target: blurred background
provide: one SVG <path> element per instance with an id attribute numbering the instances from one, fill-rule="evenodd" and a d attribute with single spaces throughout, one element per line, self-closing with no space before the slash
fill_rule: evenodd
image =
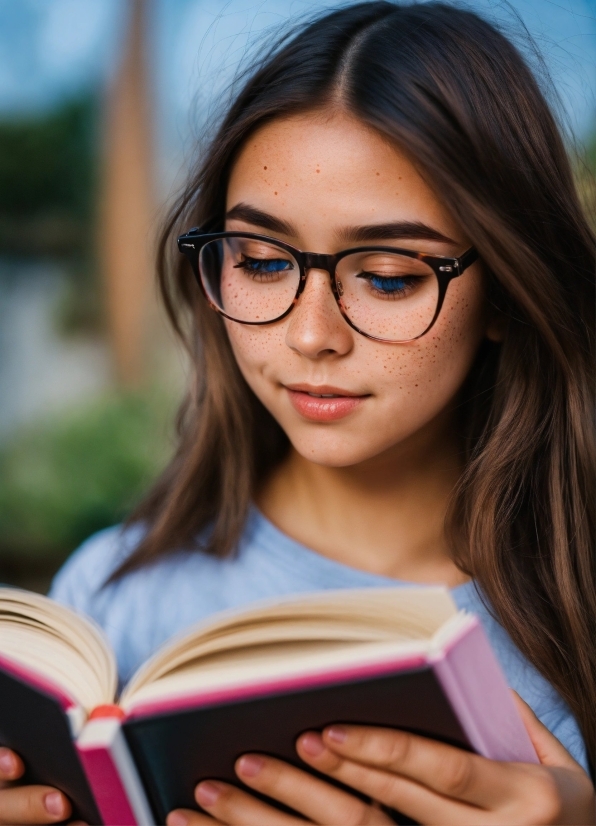
<path id="1" fill-rule="evenodd" d="M 123 518 L 167 460 L 173 445 L 173 417 L 184 386 L 185 361 L 168 331 L 156 299 L 152 258 L 159 219 L 182 183 L 199 138 L 212 126 L 237 77 L 272 34 L 303 17 L 340 3 L 281 0 L 0 0 L 0 580 L 44 591 L 59 564 L 86 536 Z M 595 207 L 589 172 L 596 166 L 596 0 L 471 0 L 466 4 L 502 24 L 529 56 L 564 126 L 583 197 Z M 543 65 L 524 39 L 527 28 L 542 53 Z"/>

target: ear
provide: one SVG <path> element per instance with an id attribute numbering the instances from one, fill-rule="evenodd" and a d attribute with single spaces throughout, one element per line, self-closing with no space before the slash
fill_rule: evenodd
<path id="1" fill-rule="evenodd" d="M 488 340 L 495 343 L 500 343 L 504 340 L 507 328 L 507 319 L 504 314 L 493 308 L 490 314 L 485 331 L 485 335 Z"/>

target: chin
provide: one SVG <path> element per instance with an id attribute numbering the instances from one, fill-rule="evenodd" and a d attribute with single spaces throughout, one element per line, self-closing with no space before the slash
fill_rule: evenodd
<path id="1" fill-rule="evenodd" d="M 318 465 L 333 468 L 338 468 L 354 466 L 366 461 L 380 454 L 386 449 L 387 445 L 363 445 L 362 438 L 355 440 L 339 435 L 330 438 L 330 434 L 323 434 L 320 439 L 314 438 L 312 434 L 307 434 L 294 438 L 292 434 L 288 434 L 293 447 L 303 458 Z"/>

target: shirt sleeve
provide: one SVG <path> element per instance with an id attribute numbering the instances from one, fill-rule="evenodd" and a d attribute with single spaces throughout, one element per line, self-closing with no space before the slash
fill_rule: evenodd
<path id="1" fill-rule="evenodd" d="M 57 573 L 52 583 L 48 596 L 53 599 L 80 612 L 91 616 L 95 614 L 94 605 L 106 582 L 110 575 L 126 557 L 132 548 L 138 541 L 138 537 L 130 537 L 131 531 L 125 531 L 119 526 L 114 526 L 92 536 L 76 550 Z"/>

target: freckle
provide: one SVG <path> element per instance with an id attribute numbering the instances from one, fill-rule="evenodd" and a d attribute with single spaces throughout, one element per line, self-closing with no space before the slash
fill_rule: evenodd
<path id="1" fill-rule="evenodd" d="M 380 173 L 378 172 L 375 173 L 377 174 L 375 175 L 380 176 Z"/>
<path id="2" fill-rule="evenodd" d="M 320 169 L 316 169 L 316 173 L 320 173 Z"/>
<path id="3" fill-rule="evenodd" d="M 275 190 L 274 195 L 278 195 L 278 192 L 276 191 Z"/>

